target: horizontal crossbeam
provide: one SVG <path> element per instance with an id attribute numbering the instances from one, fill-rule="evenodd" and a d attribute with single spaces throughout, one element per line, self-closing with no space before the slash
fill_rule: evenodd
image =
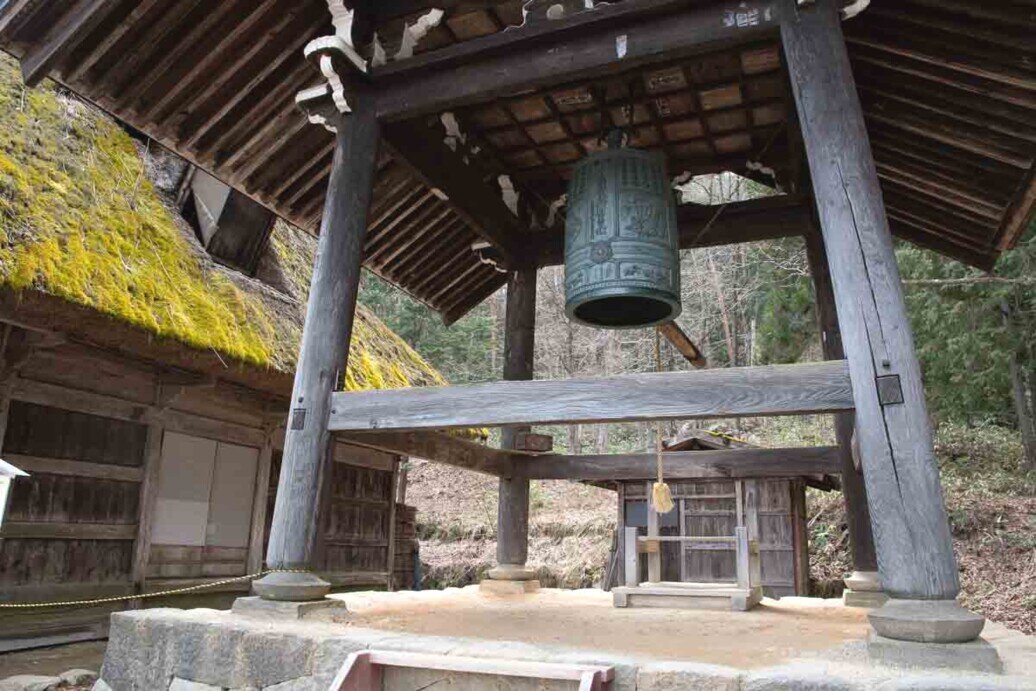
<path id="1" fill-rule="evenodd" d="M 377 116 L 383 120 L 399 120 L 432 113 L 544 85 L 556 84 L 708 50 L 732 41 L 749 41 L 777 30 L 780 4 L 774 0 L 727 0 L 714 4 L 688 7 L 686 2 L 667 0 L 642 0 L 606 5 L 553 22 L 545 22 L 476 39 L 373 69 L 372 76 L 377 92 Z"/>
<path id="2" fill-rule="evenodd" d="M 466 386 L 422 388 L 333 394 L 329 428 L 333 431 L 407 430 L 518 425 L 617 422 L 642 420 L 783 415 L 845 411 L 853 408 L 852 391 L 845 361 L 830 361 L 817 363 L 630 375 L 599 378 L 533 381 L 503 381 Z"/>
<path id="3" fill-rule="evenodd" d="M 429 431 L 417 432 L 397 432 L 342 433 L 337 438 L 350 444 L 407 456 L 416 457 L 495 476 L 509 476 L 512 471 L 511 455 L 507 452 L 443 433 Z"/>
<path id="4" fill-rule="evenodd" d="M 706 450 L 663 453 L 665 475 L 668 479 L 695 478 L 729 478 L 792 477 L 837 474 L 841 472 L 837 446 L 799 448 Z M 642 453 L 638 454 L 573 455 L 552 454 L 515 460 L 515 474 L 532 479 L 612 480 L 647 480 L 656 476 L 656 454 Z"/>

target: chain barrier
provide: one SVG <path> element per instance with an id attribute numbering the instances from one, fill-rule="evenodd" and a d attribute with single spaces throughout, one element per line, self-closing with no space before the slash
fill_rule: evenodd
<path id="1" fill-rule="evenodd" d="M 304 570 L 276 569 L 270 569 L 247 575 L 225 579 L 197 585 L 161 591 L 92 599 L 48 602 L 22 603 L 0 603 L 0 609 L 24 609 L 62 607 L 88 606 L 118 602 L 147 599 L 193 592 L 238 582 L 254 580 L 272 573 L 311 573 Z"/>

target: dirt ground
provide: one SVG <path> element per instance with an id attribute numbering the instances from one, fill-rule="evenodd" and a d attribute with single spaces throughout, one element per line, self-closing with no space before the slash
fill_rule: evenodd
<path id="1" fill-rule="evenodd" d="M 648 657 L 689 660 L 742 668 L 762 667 L 867 636 L 866 610 L 842 607 L 831 601 L 786 598 L 779 602 L 767 599 L 762 605 L 748 612 L 659 609 L 614 609 L 610 593 L 594 590 L 564 591 L 544 588 L 538 594 L 508 598 L 482 596 L 475 585 L 467 588 L 391 594 L 368 592 L 342 595 L 353 615 L 351 625 L 432 635 L 492 638 Z"/>
<path id="2" fill-rule="evenodd" d="M 88 669 L 94 671 L 100 671 L 107 642 L 103 640 L 77 643 L 46 648 L 4 653 L 0 654 L 0 679 L 17 675 L 32 674 L 45 676 L 58 674 L 71 669 Z"/>

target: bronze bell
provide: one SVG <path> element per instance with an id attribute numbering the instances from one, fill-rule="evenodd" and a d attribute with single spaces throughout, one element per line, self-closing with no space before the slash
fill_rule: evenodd
<path id="1" fill-rule="evenodd" d="M 621 133 L 609 134 L 609 148 L 590 155 L 576 166 L 568 189 L 565 238 L 566 312 L 571 319 L 587 325 L 612 329 L 650 327 L 674 319 L 681 313 L 679 240 L 677 232 L 675 198 L 666 174 L 665 161 L 663 154 L 622 147 Z"/>

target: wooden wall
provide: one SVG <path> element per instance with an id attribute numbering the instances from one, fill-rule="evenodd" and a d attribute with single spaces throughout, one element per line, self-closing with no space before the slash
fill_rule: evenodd
<path id="1" fill-rule="evenodd" d="M 669 481 L 677 508 L 660 519 L 660 535 L 732 536 L 736 526 L 747 525 L 751 537 L 759 540 L 764 593 L 772 597 L 808 594 L 808 545 L 805 537 L 804 484 L 797 480 L 727 480 L 703 479 Z M 662 543 L 662 580 L 694 582 L 730 582 L 735 580 L 736 571 L 735 556 L 732 546 L 716 544 L 696 544 Z M 642 527 L 641 533 L 646 535 L 647 483 L 638 481 L 624 483 L 620 497 L 624 525 Z M 641 581 L 647 580 L 646 559 L 641 558 Z"/>
<path id="2" fill-rule="evenodd" d="M 79 599 L 157 591 L 253 573 L 261 569 L 283 435 L 286 402 L 261 393 L 56 338 L 41 339 L 16 327 L 8 332 L 7 343 L 27 343 L 16 358 L 8 347 L 0 374 L 0 454 L 31 476 L 15 480 L 0 534 L 0 601 L 15 602 Z M 407 510 L 390 503 L 397 464 L 394 456 L 336 444 L 324 526 L 327 574 L 338 586 L 386 586 L 389 532 L 397 535 L 395 569 L 413 564 L 406 528 Z M 164 440 L 170 432 L 248 452 L 254 461 L 254 478 L 230 486 L 233 501 L 218 504 L 225 515 L 227 503 L 235 507 L 234 524 L 250 525 L 246 541 L 235 530 L 234 544 L 152 544 Z M 62 640 L 99 636 L 116 606 L 5 612 L 0 617 L 0 652 L 54 635 Z M 221 588 L 223 605 L 250 588 L 245 582 Z M 163 599 L 163 606 L 191 606 L 199 597 Z M 413 581 L 400 572 L 396 587 L 407 587 Z M 389 531 L 390 516 L 395 516 L 396 530 Z M 219 597 L 204 595 L 210 607 Z"/>

